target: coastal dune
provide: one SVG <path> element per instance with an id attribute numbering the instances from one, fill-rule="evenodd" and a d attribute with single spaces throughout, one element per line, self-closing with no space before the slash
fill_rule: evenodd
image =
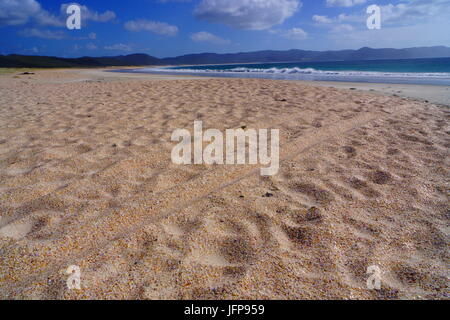
<path id="1" fill-rule="evenodd" d="M 124 75 L 100 71 L 38 71 L 33 76 L 1 75 L 0 81 L 0 299 L 416 299 L 448 299 L 449 241 L 449 108 L 405 98 L 352 90 L 320 87 L 305 83 L 256 79 L 218 79 Z M 273 177 L 261 177 L 259 165 L 176 165 L 171 162 L 171 133 L 177 129 L 192 129 L 195 120 L 201 120 L 205 129 L 260 128 L 280 130 L 280 172 Z M 367 288 L 367 268 L 377 266 L 381 271 L 381 288 L 373 291 Z M 68 290 L 68 266 L 79 266 L 81 273 L 81 290 Z"/>

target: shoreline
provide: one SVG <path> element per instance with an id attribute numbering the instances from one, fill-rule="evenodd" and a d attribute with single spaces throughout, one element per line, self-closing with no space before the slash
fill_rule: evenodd
<path id="1" fill-rule="evenodd" d="M 279 81 L 296 82 L 312 86 L 351 90 L 404 98 L 424 102 L 432 103 L 450 107 L 450 87 L 441 85 L 425 84 L 402 84 L 380 83 L 329 81 L 291 80 L 287 79 L 266 79 L 264 80 Z M 63 72 L 64 74 L 76 76 L 78 80 L 61 80 L 64 81 L 110 81 L 135 80 L 139 81 L 152 80 L 202 80 L 209 79 L 255 79 L 253 78 L 217 77 L 210 77 L 201 75 L 167 74 L 145 73 L 120 72 L 120 70 L 135 69 L 138 67 L 118 67 L 100 68 L 78 69 L 67 68 L 55 69 L 38 69 L 34 68 L 10 69 L 15 71 L 4 73 L 0 73 L 0 77 L 13 75 L 17 72 L 32 71 L 36 73 Z M 77 77 L 82 76 L 81 80 Z M 14 76 L 21 76 L 17 74 Z"/>
<path id="2" fill-rule="evenodd" d="M 397 84 L 375 83 L 346 82 L 322 81 L 314 81 L 309 83 L 313 85 L 324 87 L 332 87 L 340 89 L 355 89 L 358 91 L 367 91 L 375 93 L 401 97 L 416 100 L 423 102 L 428 102 L 443 105 L 450 108 L 450 87 L 438 85 L 429 85 L 425 84 L 421 85 L 409 84 Z"/>
<path id="3" fill-rule="evenodd" d="M 297 82 L 314 86 L 327 87 L 333 87 L 333 88 L 363 91 L 367 91 L 392 96 L 396 96 L 426 102 L 434 103 L 450 107 L 450 87 L 442 85 L 428 84 L 403 84 L 381 83 L 354 82 L 338 81 L 319 81 L 280 79 L 264 79 L 267 80 Z M 109 69 L 104 73 L 111 73 L 123 75 L 128 78 L 132 75 L 136 75 L 140 76 L 144 79 L 165 79 L 167 80 L 174 79 L 248 79 L 249 78 L 229 77 L 210 77 L 202 75 L 167 74 L 145 73 L 120 72 L 121 69 Z"/>

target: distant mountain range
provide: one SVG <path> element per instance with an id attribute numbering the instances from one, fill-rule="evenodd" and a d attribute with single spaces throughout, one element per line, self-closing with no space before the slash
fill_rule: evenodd
<path id="1" fill-rule="evenodd" d="M 105 57 L 92 57 L 70 58 L 65 58 L 41 56 L 30 56 L 11 54 L 13 55 L 0 55 L 0 67 L 7 68 L 19 68 L 23 67 L 34 68 L 59 68 L 82 67 L 96 67 L 119 66 L 141 66 L 156 65 L 160 64 L 160 59 L 144 54 L 135 54 L 123 56 Z"/>
<path id="2" fill-rule="evenodd" d="M 161 59 L 145 54 L 136 54 L 106 57 L 97 57 L 63 58 L 42 56 L 8 55 L 0 55 L 0 67 L 20 68 L 21 67 L 40 67 L 47 68 L 70 67 L 97 67 L 120 66 L 146 66 L 169 65 L 225 64 L 232 63 L 244 63 L 259 62 L 263 63 L 278 62 L 301 62 L 324 61 L 349 61 L 395 59 L 433 58 L 450 57 L 450 47 L 440 46 L 433 47 L 420 47 L 400 49 L 376 49 L 365 47 L 358 50 L 323 51 L 308 51 L 295 49 L 286 51 L 262 51 L 242 53 L 224 54 L 206 53 L 185 55 L 171 58 L 165 58 Z"/>

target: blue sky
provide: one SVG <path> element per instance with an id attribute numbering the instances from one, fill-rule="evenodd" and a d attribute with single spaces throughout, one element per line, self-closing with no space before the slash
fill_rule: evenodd
<path id="1" fill-rule="evenodd" d="M 385 47 L 399 48 L 404 47 L 442 45 L 450 46 L 450 0 L 151 0 L 115 1 L 85 0 L 77 2 L 82 8 L 82 30 L 67 30 L 66 23 L 67 15 L 64 11 L 71 2 L 52 0 L 0 0 L 0 54 L 14 53 L 36 55 L 47 55 L 68 57 L 113 55 L 136 53 L 146 53 L 158 57 L 168 57 L 191 53 L 210 52 L 218 53 L 252 51 L 269 49 L 280 50 L 295 49 L 318 50 L 355 49 L 365 46 L 378 48 Z M 374 4 L 381 8 L 382 26 L 380 30 L 369 30 L 366 25 L 367 7 Z"/>

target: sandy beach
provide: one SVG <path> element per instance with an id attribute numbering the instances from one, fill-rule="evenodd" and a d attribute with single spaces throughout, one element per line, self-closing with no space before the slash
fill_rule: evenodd
<path id="1" fill-rule="evenodd" d="M 448 87 L 368 84 L 316 83 L 254 79 L 221 79 L 112 73 L 101 70 L 35 70 L 33 75 L 0 74 L 0 299 L 449 299 L 449 205 L 450 91 Z M 202 120 L 206 129 L 257 128 L 280 129 L 280 172 L 273 177 L 260 177 L 258 165 L 176 165 L 171 162 L 171 133 L 178 128 L 191 129 L 195 120 Z M 69 290 L 66 283 L 68 266 L 79 266 L 81 273 L 81 290 Z M 367 289 L 367 269 L 377 265 L 381 271 L 381 290 Z"/>

